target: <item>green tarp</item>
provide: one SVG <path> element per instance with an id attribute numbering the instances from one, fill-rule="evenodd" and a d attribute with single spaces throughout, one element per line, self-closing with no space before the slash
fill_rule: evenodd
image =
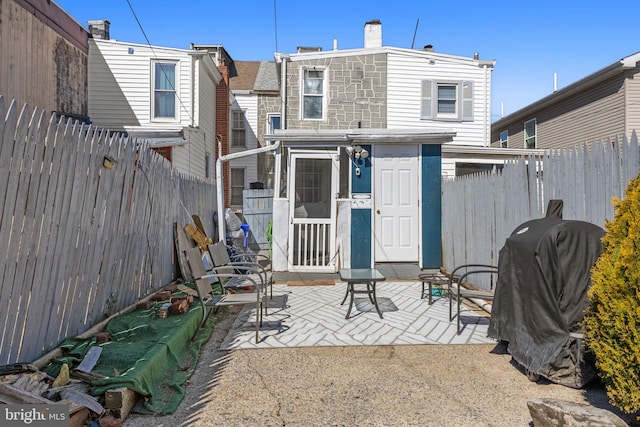
<path id="1" fill-rule="evenodd" d="M 201 347 L 209 339 L 215 319 L 211 315 L 206 325 L 198 329 L 202 316 L 202 307 L 196 299 L 187 313 L 160 318 L 157 313 L 162 302 L 155 303 L 149 310 L 132 310 L 114 317 L 107 325 L 105 330 L 110 334 L 111 340 L 97 345 L 95 337 L 83 340 L 76 338 L 67 339 L 61 345 L 64 351 L 63 356 L 53 361 L 45 370 L 51 376 L 56 377 L 63 363 L 67 363 L 70 369 L 77 367 L 91 347 L 95 345 L 102 347 L 102 352 L 97 363 L 91 372 L 108 377 L 91 382 L 91 394 L 98 396 L 109 390 L 122 387 L 129 388 L 144 396 L 132 411 L 139 413 L 167 414 L 174 412 L 184 396 L 184 385 L 194 372 Z"/>

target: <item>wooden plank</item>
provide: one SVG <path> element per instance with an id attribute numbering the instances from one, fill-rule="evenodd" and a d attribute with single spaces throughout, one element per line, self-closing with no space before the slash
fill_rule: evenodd
<path id="1" fill-rule="evenodd" d="M 123 387 L 120 388 L 109 390 L 105 392 L 105 408 L 109 410 L 115 417 L 125 420 L 137 402 L 139 395 L 134 390 Z"/>
<path id="2" fill-rule="evenodd" d="M 7 404 L 54 404 L 55 402 L 20 389 L 20 388 L 4 383 L 0 381 L 0 402 Z"/>
<path id="3" fill-rule="evenodd" d="M 92 346 L 76 369 L 82 371 L 86 373 L 90 373 L 97 363 L 103 350 L 102 347 Z"/>

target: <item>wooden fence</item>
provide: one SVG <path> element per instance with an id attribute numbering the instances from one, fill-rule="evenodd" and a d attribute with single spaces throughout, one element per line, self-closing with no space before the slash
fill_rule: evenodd
<path id="1" fill-rule="evenodd" d="M 91 128 L 71 120 L 57 120 L 37 110 L 30 114 L 26 105 L 20 112 L 15 102 L 8 106 L 0 95 L 0 258 L 0 364 L 31 361 L 57 346 L 65 338 L 75 336 L 177 278 L 179 274 L 174 249 L 174 223 L 185 226 L 194 214 L 200 215 L 206 228 L 212 231 L 215 206 L 215 186 L 213 182 L 186 176 L 173 170 L 166 160 L 139 141 Z"/>
<path id="2" fill-rule="evenodd" d="M 243 190 L 243 216 L 248 225 L 257 245 L 263 250 L 269 249 L 269 243 L 267 237 L 267 230 L 270 221 L 273 217 L 273 189 L 256 189 L 252 190 Z"/>
<path id="3" fill-rule="evenodd" d="M 497 265 L 499 252 L 508 236 L 523 222 L 544 216 L 549 200 L 560 199 L 564 202 L 563 219 L 582 220 L 604 227 L 605 221 L 613 219 L 612 197 L 623 198 L 629 180 L 636 177 L 640 168 L 640 157 L 637 134 L 633 132 L 630 137 L 591 143 L 573 148 L 545 151 L 541 157 L 528 157 L 506 164 L 502 171 L 466 176 L 443 182 L 443 233 L 444 267 L 450 271 L 457 265 L 468 263 L 484 263 Z"/>

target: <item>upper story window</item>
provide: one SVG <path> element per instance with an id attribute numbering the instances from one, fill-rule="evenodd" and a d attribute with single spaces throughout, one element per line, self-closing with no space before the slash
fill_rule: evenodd
<path id="1" fill-rule="evenodd" d="M 178 98 L 176 88 L 176 76 L 177 62 L 154 62 L 153 67 L 153 90 L 152 120 L 175 120 L 177 117 L 177 108 Z"/>
<path id="2" fill-rule="evenodd" d="M 246 148 L 246 137 L 245 122 L 245 118 L 244 111 L 236 110 L 232 112 L 232 131 L 231 146 L 235 148 Z"/>
<path id="3" fill-rule="evenodd" d="M 529 149 L 533 149 L 537 148 L 537 122 L 535 118 L 524 123 L 524 136 L 525 148 Z"/>
<path id="4" fill-rule="evenodd" d="M 302 119 L 320 120 L 324 118 L 324 90 L 325 86 L 324 82 L 325 74 L 325 70 L 312 68 L 314 69 L 304 69 L 302 87 Z"/>
<path id="5" fill-rule="evenodd" d="M 473 121 L 473 82 L 467 81 L 444 81 L 422 80 L 421 107 L 421 118 L 424 119 L 456 121 Z"/>
<path id="6" fill-rule="evenodd" d="M 500 132 L 500 147 L 503 148 L 508 148 L 508 130 L 505 130 Z"/>

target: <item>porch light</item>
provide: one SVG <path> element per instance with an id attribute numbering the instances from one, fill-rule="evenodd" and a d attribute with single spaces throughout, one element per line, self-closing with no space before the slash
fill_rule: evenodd
<path id="1" fill-rule="evenodd" d="M 354 157 L 357 159 L 361 158 L 364 159 L 368 158 L 369 153 L 368 152 L 365 148 L 364 150 L 360 145 L 356 145 L 354 149 Z"/>

